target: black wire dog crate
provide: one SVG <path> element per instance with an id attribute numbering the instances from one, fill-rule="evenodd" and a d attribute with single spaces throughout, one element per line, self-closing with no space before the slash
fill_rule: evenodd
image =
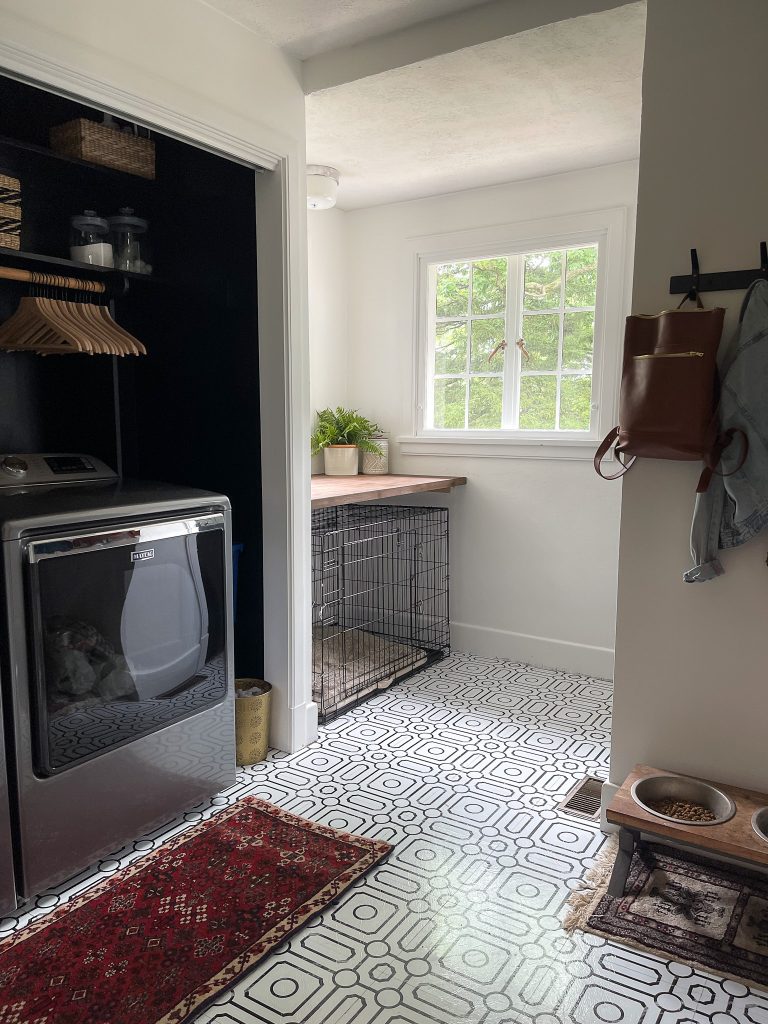
<path id="1" fill-rule="evenodd" d="M 313 693 L 321 723 L 426 665 L 445 656 L 450 650 L 449 620 L 448 509 L 356 504 L 312 510 Z"/>

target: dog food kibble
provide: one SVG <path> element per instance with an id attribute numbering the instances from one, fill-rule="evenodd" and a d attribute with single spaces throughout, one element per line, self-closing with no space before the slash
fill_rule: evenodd
<path id="1" fill-rule="evenodd" d="M 684 821 L 697 822 L 703 822 L 714 821 L 716 817 L 713 811 L 698 803 L 689 801 L 670 798 L 665 798 L 654 801 L 648 801 L 648 806 L 658 813 Z"/>

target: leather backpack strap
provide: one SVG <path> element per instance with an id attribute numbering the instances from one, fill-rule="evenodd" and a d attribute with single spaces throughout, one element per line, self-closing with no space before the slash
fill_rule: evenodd
<path id="1" fill-rule="evenodd" d="M 690 289 L 681 300 L 677 307 L 679 309 L 688 301 L 695 302 L 698 309 L 705 309 L 699 292 L 700 272 L 697 251 L 693 248 L 691 251 L 692 273 L 692 283 Z"/>
<path id="2" fill-rule="evenodd" d="M 615 426 L 606 436 L 596 451 L 593 462 L 595 470 L 600 477 L 606 480 L 616 480 L 626 474 L 636 460 L 636 456 L 632 456 L 627 462 L 621 462 L 618 452 L 617 454 L 621 467 L 616 473 L 610 474 L 606 474 L 603 470 L 601 465 L 604 458 L 614 443 L 618 439 L 619 433 L 619 427 Z"/>
<path id="3" fill-rule="evenodd" d="M 725 477 L 729 476 L 741 469 L 745 462 L 749 451 L 749 440 L 744 430 L 740 428 L 730 428 L 719 436 L 714 447 L 705 460 L 706 464 L 701 474 L 697 487 L 697 493 L 702 493 L 707 490 L 713 474 Z M 723 452 L 731 443 L 738 434 L 741 440 L 741 450 L 737 464 L 733 469 L 726 473 L 719 472 L 716 468 L 720 461 Z"/>

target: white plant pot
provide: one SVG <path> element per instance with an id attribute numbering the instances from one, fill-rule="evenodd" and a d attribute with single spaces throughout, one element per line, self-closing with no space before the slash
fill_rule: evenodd
<path id="1" fill-rule="evenodd" d="M 325 476 L 353 476 L 358 474 L 359 450 L 356 445 L 337 445 L 326 447 L 323 451 Z"/>

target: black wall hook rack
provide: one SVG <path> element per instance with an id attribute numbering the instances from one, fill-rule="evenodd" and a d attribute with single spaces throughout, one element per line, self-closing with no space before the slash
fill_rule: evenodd
<path id="1" fill-rule="evenodd" d="M 691 248 L 691 274 L 670 277 L 670 294 L 686 294 L 694 298 L 698 293 L 705 293 L 715 291 L 745 290 L 756 280 L 768 280 L 768 244 L 764 240 L 760 244 L 760 267 L 755 269 L 706 273 L 700 272 L 697 250 Z"/>

